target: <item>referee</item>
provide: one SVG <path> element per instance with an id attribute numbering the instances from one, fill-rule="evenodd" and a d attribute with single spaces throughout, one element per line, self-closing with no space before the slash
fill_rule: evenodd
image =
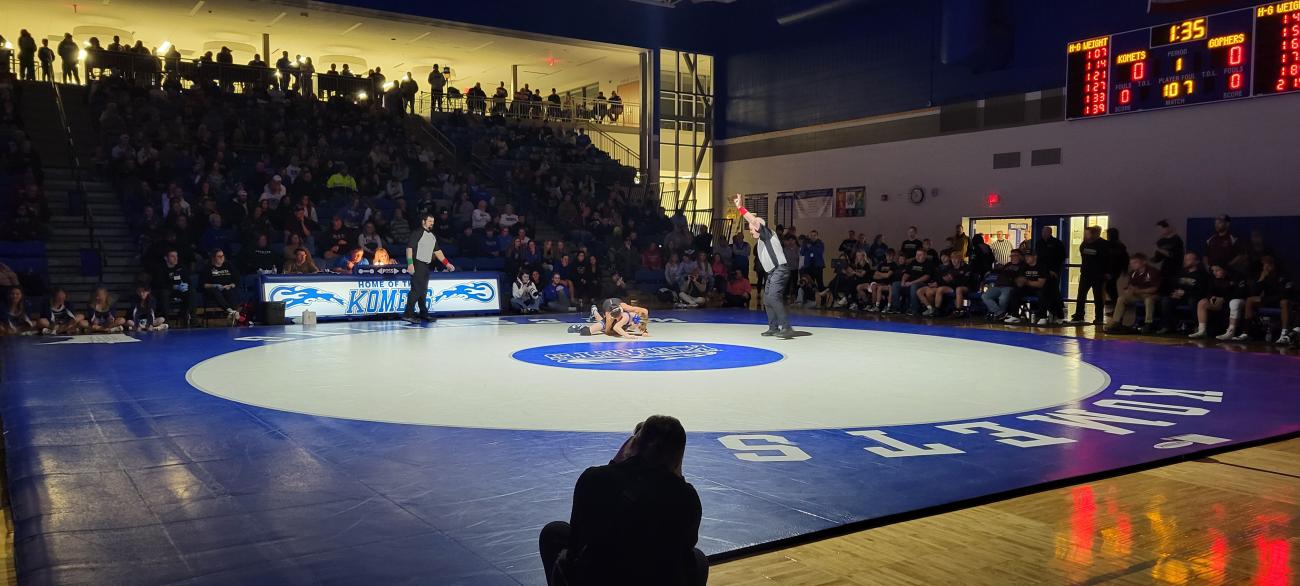
<path id="1" fill-rule="evenodd" d="M 769 228 L 764 220 L 749 212 L 743 205 L 741 194 L 736 194 L 734 202 L 742 219 L 746 222 L 751 235 L 757 240 L 757 257 L 768 276 L 763 292 L 763 302 L 768 317 L 769 329 L 760 335 L 789 339 L 793 338 L 795 334 L 789 323 L 788 313 L 784 303 L 784 294 L 789 281 L 790 271 L 779 236 Z"/>
<path id="2" fill-rule="evenodd" d="M 406 249 L 407 273 L 411 275 L 410 288 L 404 312 L 400 318 L 412 324 L 435 321 L 429 312 L 427 297 L 430 264 L 435 256 L 439 260 L 447 271 L 455 271 L 454 267 L 437 246 L 437 240 L 431 231 L 436 217 L 431 213 L 425 213 L 422 217 L 420 229 L 412 232 Z M 418 302 L 420 313 L 418 320 L 413 310 Z"/>

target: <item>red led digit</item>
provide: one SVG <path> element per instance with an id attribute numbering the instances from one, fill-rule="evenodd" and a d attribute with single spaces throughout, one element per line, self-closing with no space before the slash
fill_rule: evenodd
<path id="1" fill-rule="evenodd" d="M 1243 77 L 1241 73 L 1232 73 L 1229 78 L 1229 89 L 1236 90 L 1241 88 L 1243 84 Z"/>
<path id="2" fill-rule="evenodd" d="M 1128 89 L 1122 89 L 1119 95 L 1119 104 L 1128 104 L 1131 99 L 1131 91 Z"/>
<path id="3" fill-rule="evenodd" d="M 1235 45 L 1229 48 L 1228 63 L 1231 66 L 1241 65 L 1244 59 L 1244 53 L 1242 45 Z"/>
<path id="4" fill-rule="evenodd" d="M 1145 63 L 1142 61 L 1138 61 L 1132 65 L 1131 72 L 1131 78 L 1133 81 L 1137 81 L 1145 79 Z"/>

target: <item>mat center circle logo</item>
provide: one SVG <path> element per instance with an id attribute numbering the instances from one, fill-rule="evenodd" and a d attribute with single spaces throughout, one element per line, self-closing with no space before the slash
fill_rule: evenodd
<path id="1" fill-rule="evenodd" d="M 784 358 L 782 354 L 766 349 L 726 344 L 673 341 L 619 341 L 613 342 L 575 343 L 543 346 L 520 350 L 512 354 L 513 359 L 537 365 L 590 370 L 660 371 L 714 370 L 757 366 L 776 362 Z"/>

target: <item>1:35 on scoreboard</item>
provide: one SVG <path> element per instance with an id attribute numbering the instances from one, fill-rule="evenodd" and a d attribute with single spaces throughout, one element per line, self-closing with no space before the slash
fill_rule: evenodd
<path id="1" fill-rule="evenodd" d="M 1066 119 L 1077 119 L 1300 91 L 1300 0 L 1287 0 L 1069 43 L 1067 53 Z"/>

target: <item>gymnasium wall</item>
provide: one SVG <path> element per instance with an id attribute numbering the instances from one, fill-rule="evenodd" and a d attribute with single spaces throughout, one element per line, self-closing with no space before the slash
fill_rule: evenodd
<path id="1" fill-rule="evenodd" d="M 1143 250 L 1154 240 L 1152 224 L 1163 217 L 1181 228 L 1188 217 L 1300 215 L 1300 165 L 1296 140 L 1300 135 L 1300 95 L 1287 95 L 1072 122 L 1054 122 L 724 162 L 717 165 L 723 194 L 785 191 L 866 185 L 866 216 L 861 218 L 796 220 L 800 232 L 817 229 L 828 243 L 842 239 L 849 229 L 886 234 L 889 242 L 898 243 L 907 224 L 917 224 L 926 236 L 946 237 L 961 217 L 1109 213 L 1111 225 L 1120 229 L 1133 250 Z M 1060 165 L 1031 166 L 1032 150 L 1061 148 Z M 939 192 L 919 205 L 910 204 L 905 194 L 915 184 Z M 994 154 L 1020 152 L 1021 167 L 994 169 Z M 990 191 L 1001 195 L 1000 206 L 990 209 L 985 202 Z M 880 201 L 880 193 L 889 193 L 889 202 Z"/>
<path id="2" fill-rule="evenodd" d="M 774 18 L 786 0 L 752 0 L 719 31 L 728 38 L 718 59 L 719 83 L 718 137 L 729 138 L 836 122 L 990 97 L 1064 87 L 1065 45 L 1069 41 L 1169 22 L 1194 14 L 1147 14 L 1146 0 L 940 0 L 859 0 L 847 3 L 853 8 L 783 26 Z M 1200 15 L 1252 5 L 1253 1 L 1218 0 L 1192 3 Z"/>

